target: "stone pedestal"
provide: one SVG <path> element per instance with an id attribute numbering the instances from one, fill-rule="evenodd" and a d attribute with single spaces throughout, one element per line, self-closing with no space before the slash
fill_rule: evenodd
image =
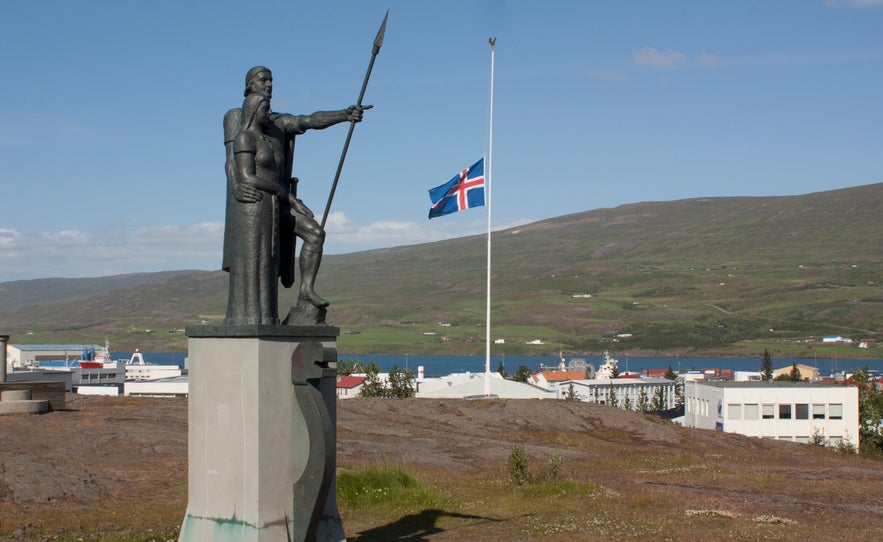
<path id="1" fill-rule="evenodd" d="M 192 326 L 187 329 L 189 340 L 189 501 L 179 540 L 184 541 L 281 541 L 304 540 L 340 541 L 345 539 L 336 504 L 333 481 L 336 416 L 336 340 L 339 329 L 329 326 Z M 325 484 L 323 491 L 318 486 L 324 474 Z M 317 428 L 320 412 L 323 422 Z"/>

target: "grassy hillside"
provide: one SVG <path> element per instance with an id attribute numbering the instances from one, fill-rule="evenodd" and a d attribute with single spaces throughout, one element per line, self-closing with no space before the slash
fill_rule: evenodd
<path id="1" fill-rule="evenodd" d="M 830 334 L 880 339 L 883 316 L 883 183 L 841 190 L 790 197 L 712 198 L 633 204 L 569 215 L 493 233 L 493 337 L 507 340 L 493 351 L 502 354 L 595 353 L 605 349 L 633 353 L 652 353 L 757 355 L 765 347 L 784 355 L 861 355 L 855 348 L 837 350 L 804 341 Z M 354 333 L 341 336 L 341 350 L 368 353 L 483 353 L 485 297 L 485 237 L 478 236 L 433 243 L 325 257 L 319 283 L 320 292 L 332 302 L 328 321 Z M 111 292 L 100 292 L 76 298 L 63 292 L 30 305 L 21 302 L 8 306 L 0 296 L 0 327 L 15 336 L 12 341 L 102 340 L 106 333 L 117 348 L 183 349 L 184 337 L 175 331 L 194 321 L 221 319 L 226 301 L 226 275 L 218 271 L 172 275 Z M 21 299 L 34 299 L 27 282 L 0 284 Z M 282 314 L 293 301 L 291 290 L 285 292 L 279 306 Z M 538 346 L 523 344 L 534 338 L 546 343 Z M 872 349 L 863 353 L 881 357 Z"/>

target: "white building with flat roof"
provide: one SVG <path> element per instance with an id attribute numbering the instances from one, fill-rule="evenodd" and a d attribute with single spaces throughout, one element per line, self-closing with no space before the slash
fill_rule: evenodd
<path id="1" fill-rule="evenodd" d="M 705 429 L 712 429 L 751 436 L 808 443 L 815 438 L 823 438 L 828 445 L 836 445 L 846 440 L 858 448 L 858 389 L 854 386 L 788 381 L 754 382 L 710 381 L 686 381 L 684 391 L 685 411 L 684 426 Z"/>
<path id="2" fill-rule="evenodd" d="M 563 398 L 572 390 L 578 400 L 633 410 L 670 410 L 677 406 L 676 388 L 677 383 L 671 380 L 655 377 L 641 377 L 639 378 L 593 379 L 584 379 L 567 381 L 559 383 L 557 390 L 558 398 Z"/>

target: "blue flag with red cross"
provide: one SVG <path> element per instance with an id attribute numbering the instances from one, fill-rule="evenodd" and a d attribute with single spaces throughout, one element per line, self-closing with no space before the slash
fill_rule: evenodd
<path id="1" fill-rule="evenodd" d="M 485 190 L 484 157 L 468 168 L 463 170 L 449 181 L 442 185 L 428 190 L 432 205 L 429 211 L 429 219 L 467 209 L 485 205 Z"/>

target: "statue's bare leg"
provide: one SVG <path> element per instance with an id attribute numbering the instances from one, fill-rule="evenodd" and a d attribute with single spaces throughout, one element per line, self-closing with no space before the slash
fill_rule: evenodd
<path id="1" fill-rule="evenodd" d="M 299 258 L 300 283 L 299 298 L 308 300 L 313 305 L 317 307 L 325 307 L 330 304 L 315 292 L 315 283 L 322 257 L 325 233 L 314 217 L 295 212 L 295 234 L 302 239 L 303 243 Z"/>

